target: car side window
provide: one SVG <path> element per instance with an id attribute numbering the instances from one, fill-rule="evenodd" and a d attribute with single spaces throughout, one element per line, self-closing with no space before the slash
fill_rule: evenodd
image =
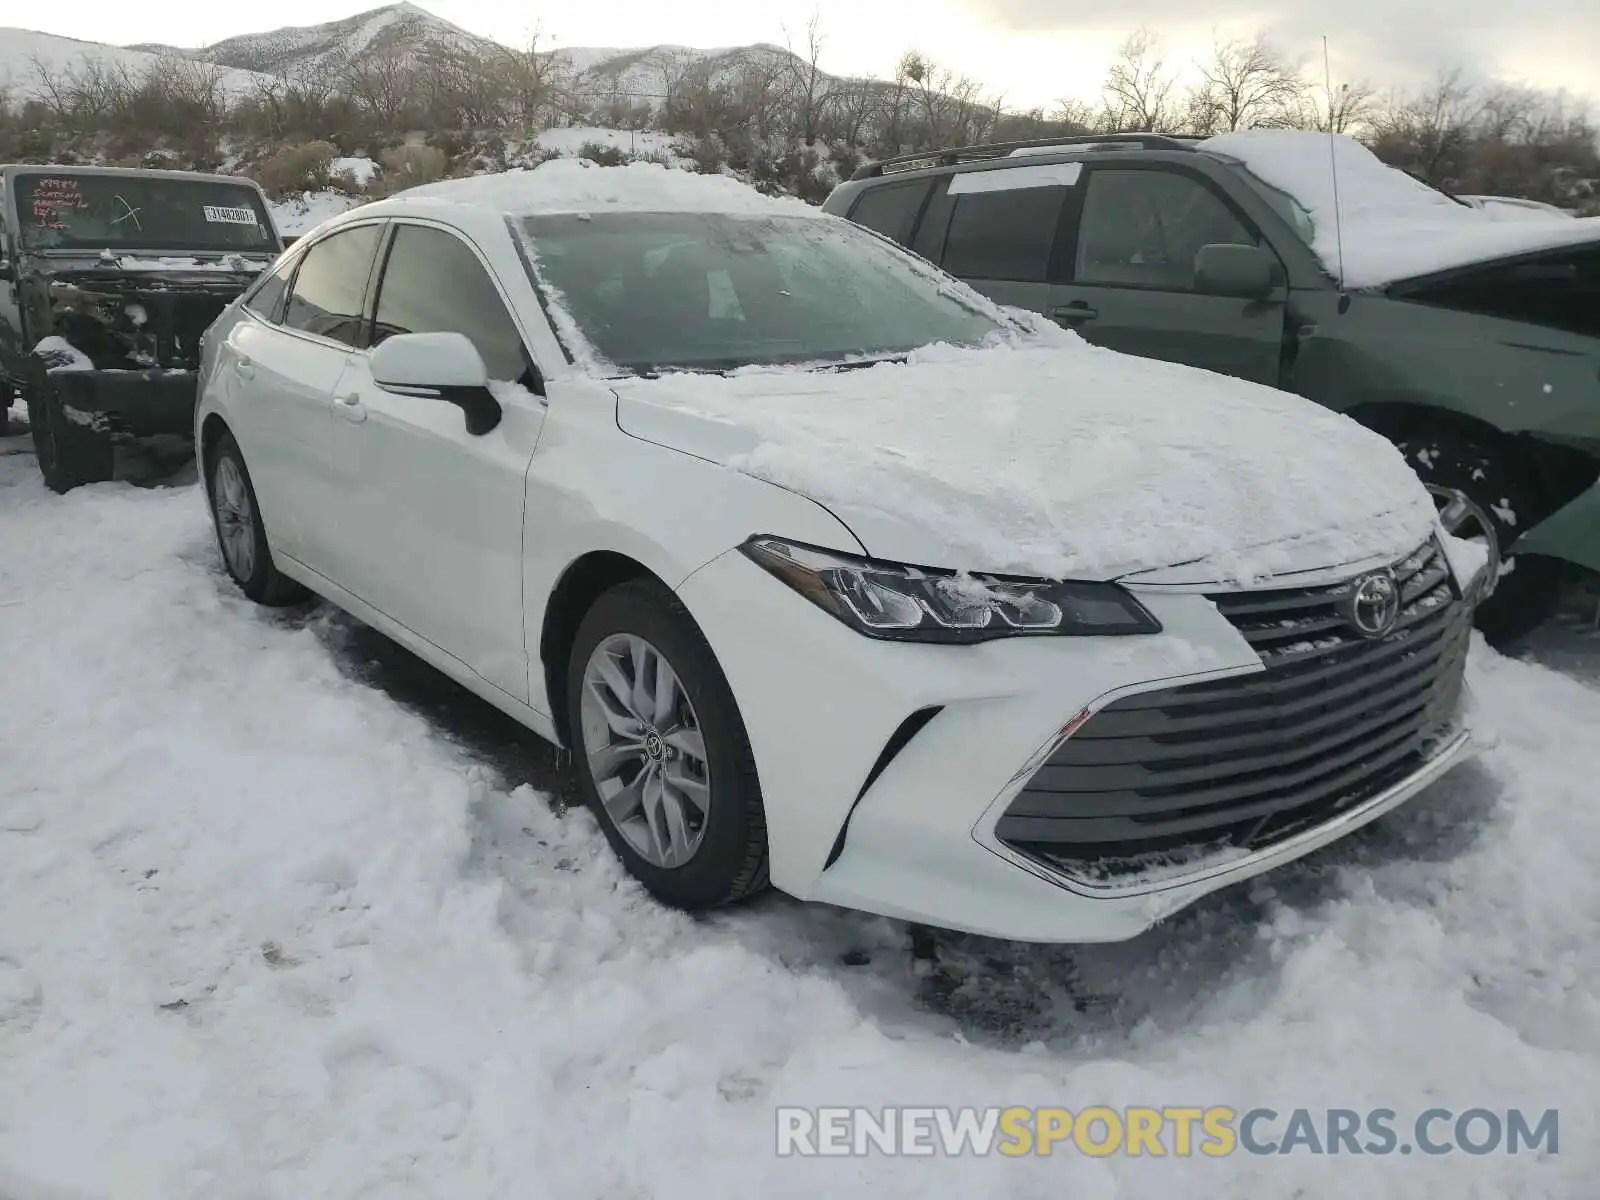
<path id="1" fill-rule="evenodd" d="M 245 302 L 244 307 L 267 322 L 276 324 L 282 319 L 283 302 L 295 264 L 292 260 L 282 264 L 268 274 L 255 288 Z"/>
<path id="2" fill-rule="evenodd" d="M 364 299 L 372 262 L 379 240 L 381 227 L 373 223 L 338 232 L 316 243 L 304 254 L 294 282 L 282 323 L 287 327 L 315 334 L 358 348 L 362 343 Z"/>
<path id="3" fill-rule="evenodd" d="M 1090 172 L 1077 241 L 1076 283 L 1143 287 L 1169 291 L 1194 291 L 1195 258 L 1202 247 L 1213 244 L 1259 245 L 1259 240 L 1220 198 L 1197 179 L 1177 171 L 1100 169 Z"/>
<path id="4" fill-rule="evenodd" d="M 930 185 L 930 180 L 922 179 L 872 188 L 861 195 L 850 211 L 849 220 L 883 234 L 904 246 L 909 243 L 913 226 Z"/>
<path id="5" fill-rule="evenodd" d="M 372 342 L 376 345 L 396 333 L 457 332 L 469 338 L 479 350 L 492 380 L 521 381 L 531 362 L 519 331 L 500 294 L 478 258 L 461 239 L 441 229 L 405 224 L 398 225 L 380 283 Z"/>
<path id="6" fill-rule="evenodd" d="M 1068 191 L 1064 185 L 963 193 L 957 196 L 945 240 L 943 266 L 947 272 L 964 279 L 1035 282 L 1046 280 L 1063 205 Z"/>

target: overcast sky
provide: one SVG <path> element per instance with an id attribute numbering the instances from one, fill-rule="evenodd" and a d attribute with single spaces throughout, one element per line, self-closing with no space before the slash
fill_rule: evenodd
<path id="1" fill-rule="evenodd" d="M 1118 41 L 1142 22 L 1163 36 L 1168 61 L 1183 64 L 1203 55 L 1215 32 L 1227 37 L 1270 26 L 1293 54 L 1320 59 L 1320 37 L 1329 36 L 1336 80 L 1366 77 L 1381 85 L 1420 81 L 1442 67 L 1453 66 L 1600 99 L 1600 0 L 1453 0 L 1274 0 L 1126 0 L 1097 6 L 1076 0 L 636 0 L 587 0 L 546 6 L 490 0 L 425 0 L 423 7 L 470 31 L 512 43 L 524 41 L 536 19 L 558 45 L 631 47 L 667 42 L 706 47 L 784 40 L 785 26 L 798 43 L 809 15 L 819 9 L 827 36 L 823 65 L 834 72 L 888 74 L 900 52 L 910 47 L 982 81 L 991 93 L 1004 93 L 1009 107 L 1045 105 L 1062 96 L 1093 97 Z M 190 46 L 279 25 L 315 24 L 379 6 L 372 0 L 277 0 L 257 7 L 168 3 L 130 4 L 123 0 L 74 0 L 7 12 L 4 20 L 53 33 L 119 44 L 153 41 Z"/>

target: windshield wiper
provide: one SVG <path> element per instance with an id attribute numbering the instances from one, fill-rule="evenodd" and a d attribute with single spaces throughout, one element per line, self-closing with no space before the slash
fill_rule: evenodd
<path id="1" fill-rule="evenodd" d="M 834 372 L 862 369 L 887 363 L 904 364 L 908 359 L 908 353 L 896 353 L 878 357 L 846 360 L 824 363 L 817 366 L 814 370 Z"/>

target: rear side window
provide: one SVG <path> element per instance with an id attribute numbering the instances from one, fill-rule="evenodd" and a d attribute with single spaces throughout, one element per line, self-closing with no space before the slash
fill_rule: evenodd
<path id="1" fill-rule="evenodd" d="M 374 254 L 379 240 L 380 226 L 372 223 L 330 235 L 306 251 L 293 284 L 283 322 L 286 327 L 316 334 L 355 347 L 361 345 L 365 294 Z"/>
<path id="2" fill-rule="evenodd" d="M 1046 281 L 1060 217 L 1068 189 L 1064 185 L 968 193 L 957 196 L 946 239 L 942 266 L 951 274 L 967 279 L 1033 282 Z"/>
<path id="3" fill-rule="evenodd" d="M 398 333 L 459 332 L 475 344 L 493 380 L 520 381 L 530 362 L 518 330 L 492 280 L 472 250 L 457 237 L 442 230 L 414 225 L 399 225 L 385 265 L 375 313 L 374 345 Z"/>
<path id="4" fill-rule="evenodd" d="M 850 211 L 849 220 L 879 232 L 903 245 L 909 244 L 913 225 L 931 184 L 929 180 L 923 179 L 873 188 L 864 192 Z"/>
<path id="5" fill-rule="evenodd" d="M 1201 247 L 1213 244 L 1257 245 L 1259 239 L 1242 224 L 1225 202 L 1194 177 L 1174 171 L 1097 169 L 1090 174 L 1079 232 L 1075 281 L 1081 284 L 1122 285 L 1172 291 L 1194 291 L 1195 260 Z"/>
<path id="6" fill-rule="evenodd" d="M 1553 253 L 1516 264 L 1498 264 L 1410 290 L 1404 297 L 1445 308 L 1524 322 L 1585 335 L 1600 336 L 1600 248 L 1588 247 Z"/>
<path id="7" fill-rule="evenodd" d="M 283 302 L 286 294 L 289 280 L 294 268 L 294 262 L 287 262 L 274 269 L 256 288 L 245 303 L 246 308 L 268 322 L 277 323 L 282 317 Z"/>

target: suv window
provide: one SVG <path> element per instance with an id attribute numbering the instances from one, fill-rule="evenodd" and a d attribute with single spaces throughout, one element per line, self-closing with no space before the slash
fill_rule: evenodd
<path id="1" fill-rule="evenodd" d="M 1412 289 L 1406 298 L 1444 308 L 1525 322 L 1586 335 L 1600 336 L 1600 248 L 1574 248 L 1518 263 L 1493 265 Z"/>
<path id="2" fill-rule="evenodd" d="M 960 194 L 957 198 L 945 240 L 943 269 L 963 279 L 1033 282 L 1046 281 L 1053 247 L 1067 190 L 1063 185 Z"/>
<path id="3" fill-rule="evenodd" d="M 1194 263 L 1200 248 L 1210 244 L 1258 245 L 1258 237 L 1246 228 L 1222 199 L 1193 177 L 1172 170 L 1095 170 L 1090 173 L 1078 238 L 1075 280 L 1081 284 L 1111 284 L 1174 291 L 1194 291 Z"/>
<path id="4" fill-rule="evenodd" d="M 282 317 L 283 302 L 295 264 L 293 261 L 282 264 L 268 274 L 255 288 L 245 303 L 245 307 L 258 316 L 271 323 L 278 323 Z"/>
<path id="5" fill-rule="evenodd" d="M 286 327 L 312 333 L 355 347 L 361 344 L 365 291 L 381 227 L 370 223 L 333 234 L 310 248 L 302 258 L 283 320 Z"/>
<path id="6" fill-rule="evenodd" d="M 930 180 L 922 179 L 873 188 L 867 191 L 859 198 L 849 213 L 849 220 L 881 233 L 904 245 L 909 243 L 912 227 L 930 186 Z"/>
<path id="7" fill-rule="evenodd" d="M 399 225 L 384 268 L 375 314 L 374 345 L 397 333 L 458 332 L 469 338 L 479 350 L 492 380 L 519 381 L 531 364 L 520 334 L 500 294 L 473 251 L 457 237 L 442 230 L 416 225 Z"/>

